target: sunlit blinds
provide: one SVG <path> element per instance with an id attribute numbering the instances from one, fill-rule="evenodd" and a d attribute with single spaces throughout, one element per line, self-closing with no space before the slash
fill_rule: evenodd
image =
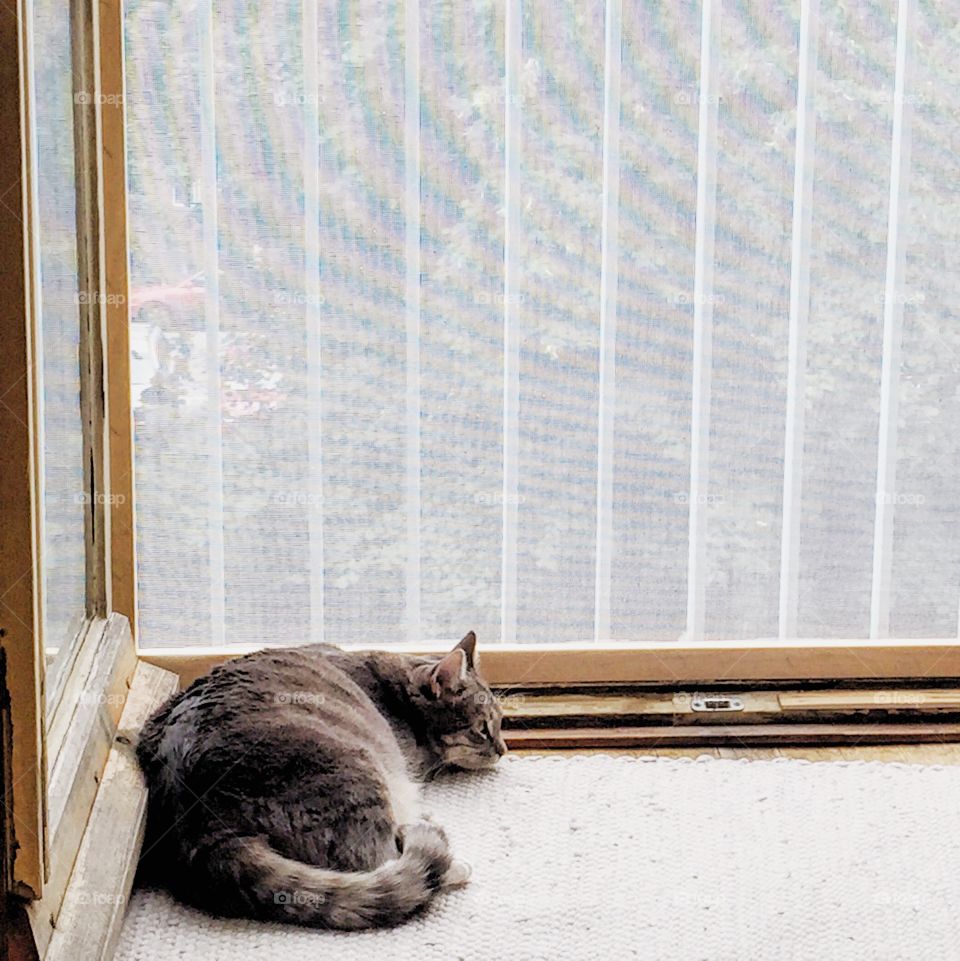
<path id="1" fill-rule="evenodd" d="M 127 99 L 141 639 L 143 645 L 389 641 L 446 638 L 473 627 L 489 642 L 956 635 L 960 574 L 958 234 L 960 35 L 956 11 L 916 0 L 771 4 L 607 2 L 235 0 L 176 5 L 139 0 L 127 3 Z"/>

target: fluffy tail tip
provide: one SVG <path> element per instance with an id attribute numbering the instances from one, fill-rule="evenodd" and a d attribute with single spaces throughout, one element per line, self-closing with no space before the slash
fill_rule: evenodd
<path id="1" fill-rule="evenodd" d="M 405 851 L 409 849 L 417 850 L 426 856 L 431 861 L 439 879 L 439 886 L 446 889 L 460 887 L 467 883 L 472 873 L 472 867 L 466 862 L 452 859 L 446 835 L 442 828 L 431 821 L 427 816 L 416 822 L 400 826 L 399 831 L 402 847 Z"/>
<path id="2" fill-rule="evenodd" d="M 451 864 L 444 877 L 442 885 L 446 888 L 454 888 L 463 886 L 467 884 L 472 874 L 472 868 L 469 863 L 461 860 L 455 860 Z"/>

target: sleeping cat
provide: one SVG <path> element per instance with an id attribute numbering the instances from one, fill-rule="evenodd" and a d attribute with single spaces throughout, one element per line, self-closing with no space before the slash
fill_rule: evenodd
<path id="1" fill-rule="evenodd" d="M 470 869 L 453 859 L 444 832 L 420 813 L 418 783 L 446 768 L 479 770 L 491 767 L 505 752 L 499 706 L 475 667 L 476 636 L 471 631 L 447 656 L 430 658 L 379 652 L 349 653 L 327 645 L 268 650 L 226 662 L 170 700 L 145 724 L 136 751 L 149 787 L 148 825 L 142 866 L 183 900 L 215 913 L 333 928 L 356 929 L 397 924 L 427 904 L 441 888 L 465 883 Z"/>

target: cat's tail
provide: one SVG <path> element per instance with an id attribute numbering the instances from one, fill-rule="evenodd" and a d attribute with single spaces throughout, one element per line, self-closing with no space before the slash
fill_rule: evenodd
<path id="1" fill-rule="evenodd" d="M 440 889 L 466 883 L 470 868 L 453 860 L 443 829 L 425 820 L 401 828 L 402 850 L 399 857 L 369 871 L 339 872 L 310 865 L 282 856 L 262 838 L 235 838 L 222 842 L 207 857 L 207 867 L 217 888 L 229 890 L 242 902 L 230 905 L 230 913 L 250 915 L 261 919 L 348 930 L 396 925 L 426 905 Z"/>

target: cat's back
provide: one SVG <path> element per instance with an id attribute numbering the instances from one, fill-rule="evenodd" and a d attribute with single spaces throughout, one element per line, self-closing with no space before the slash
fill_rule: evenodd
<path id="1" fill-rule="evenodd" d="M 265 650 L 228 661 L 192 684 L 157 713 L 145 726 L 138 750 L 145 770 L 166 768 L 181 778 L 211 766 L 220 772 L 231 762 L 266 773 L 280 766 L 301 763 L 307 754 L 336 766 L 366 758 L 395 756 L 399 751 L 392 729 L 370 698 L 330 656 L 337 649 L 316 645 L 308 647 Z"/>

